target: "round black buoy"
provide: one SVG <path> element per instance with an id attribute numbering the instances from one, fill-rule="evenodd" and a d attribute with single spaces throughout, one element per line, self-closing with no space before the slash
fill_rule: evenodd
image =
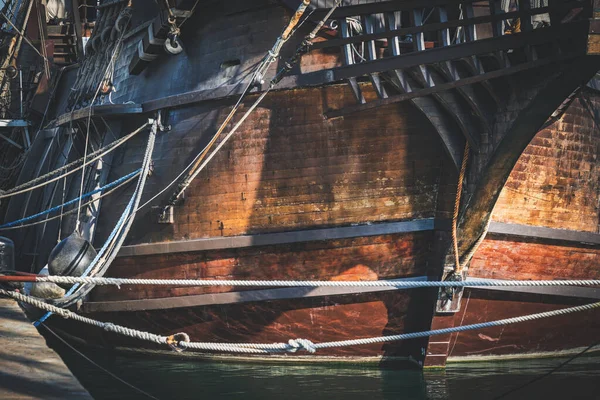
<path id="1" fill-rule="evenodd" d="M 81 237 L 79 233 L 75 232 L 57 244 L 50 254 L 48 261 L 48 267 L 50 275 L 73 276 L 81 276 L 86 269 L 97 255 L 96 251 L 88 241 Z"/>

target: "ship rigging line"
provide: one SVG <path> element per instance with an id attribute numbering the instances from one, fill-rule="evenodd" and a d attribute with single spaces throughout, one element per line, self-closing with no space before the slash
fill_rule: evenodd
<path id="1" fill-rule="evenodd" d="M 135 171 L 104 186 L 96 189 L 90 192 L 84 194 L 76 198 L 46 210 L 30 216 L 14 221 L 0 225 L 0 230 L 4 230 L 5 228 L 9 228 L 14 227 L 22 223 L 28 222 L 37 218 L 51 213 L 60 210 L 65 207 L 69 206 L 78 202 L 80 203 L 82 199 L 85 199 L 90 197 L 97 193 L 104 191 L 104 190 L 114 188 L 119 185 L 127 181 L 136 176 L 140 173 L 140 169 Z"/>
<path id="2" fill-rule="evenodd" d="M 87 121 L 86 135 L 84 151 L 84 161 L 85 161 L 87 157 L 88 146 L 90 133 L 90 126 L 94 104 L 104 84 L 105 80 L 111 76 L 111 68 L 113 73 L 114 73 L 115 64 L 118 53 L 119 53 L 122 42 L 127 29 L 123 29 L 116 43 L 104 73 L 100 81 L 88 108 L 89 110 Z M 84 162 L 81 176 L 80 188 L 79 193 L 82 194 L 84 189 L 85 173 L 85 162 Z M 75 231 L 79 231 L 81 220 L 80 222 L 81 200 L 79 201 L 76 222 Z M 131 13 L 127 13 L 128 19 L 125 25 L 126 27 L 131 19 Z M 122 12 L 128 8 L 126 7 Z"/>
<path id="3" fill-rule="evenodd" d="M 152 127 L 150 131 L 147 144 L 137 185 L 134 191 L 129 202 L 108 238 L 93 260 L 82 275 L 83 277 L 99 275 L 101 278 L 113 261 L 120 249 L 130 229 L 136 214 L 138 206 L 142 196 L 150 168 L 155 144 L 156 136 L 160 122 L 160 113 L 158 118 L 152 121 Z M 53 300 L 51 302 L 62 307 L 67 307 L 75 303 L 81 299 L 96 286 L 93 284 L 84 285 L 76 284 L 61 298 Z M 45 313 L 34 325 L 44 322 L 52 313 Z"/>
<path id="4" fill-rule="evenodd" d="M 167 202 L 163 210 L 163 214 L 168 207 L 175 204 L 192 182 L 216 154 L 225 144 L 266 96 L 292 67 L 298 61 L 301 54 L 309 49 L 318 32 L 337 7 L 341 4 L 341 0 L 337 0 L 327 14 L 305 38 L 297 49 L 294 55 L 285 65 L 271 80 L 269 85 L 231 130 L 221 141 L 211 154 L 206 157 L 207 154 L 239 108 L 241 103 L 248 93 L 252 85 L 259 81 L 262 85 L 262 80 L 268 68 L 278 57 L 282 47 L 296 31 L 295 28 L 310 3 L 310 0 L 303 0 L 296 12 L 283 32 L 278 38 L 272 48 L 258 66 L 236 104 L 209 143 L 183 171 L 188 171 L 187 175 L 178 186 L 176 190 Z M 305 19 L 299 24 L 301 25 L 307 20 Z"/>
<path id="5" fill-rule="evenodd" d="M 463 267 L 460 261 L 460 257 L 458 247 L 457 232 L 458 218 L 460 209 L 461 195 L 462 195 L 464 178 L 469 157 L 469 151 L 470 149 L 468 141 L 465 141 L 464 153 L 458 180 L 452 222 L 452 232 L 453 250 L 455 258 L 455 273 L 460 274 L 462 273 Z"/>
<path id="6" fill-rule="evenodd" d="M 2 11 L 0 11 L 0 16 L 2 16 L 5 20 L 29 46 L 41 57 L 44 59 L 45 63 L 49 62 L 48 61 L 47 57 L 44 56 L 33 44 L 27 37 L 24 33 L 19 30 Z"/>
<path id="7" fill-rule="evenodd" d="M 9 190 L 0 192 L 0 199 L 6 198 L 31 191 L 44 186 L 68 176 L 103 157 L 117 148 L 126 142 L 150 125 L 146 123 L 129 134 L 111 143 L 104 147 L 97 150 L 92 153 L 88 154 L 89 160 L 85 161 L 84 157 L 81 158 L 34 179 Z M 65 173 L 46 181 L 44 180 L 57 174 L 65 170 L 69 170 Z M 83 164 L 71 170 L 69 169 L 83 162 Z M 44 181 L 40 184 L 36 185 L 39 181 Z"/>
<path id="8" fill-rule="evenodd" d="M 33 297 L 16 292 L 0 289 L 0 295 L 12 298 L 20 302 L 26 303 L 49 313 L 55 313 L 66 319 L 70 319 L 94 326 L 106 331 L 157 344 L 167 345 L 176 350 L 181 351 L 187 349 L 236 353 L 265 354 L 290 352 L 295 353 L 300 350 L 304 350 L 310 353 L 314 353 L 320 349 L 354 346 L 388 342 L 427 337 L 515 324 L 595 309 L 600 307 L 600 302 L 511 318 L 455 327 L 402 334 L 328 342 L 315 343 L 306 339 L 291 339 L 286 343 L 230 343 L 208 342 L 191 342 L 187 333 L 179 333 L 169 336 L 163 336 L 85 317 L 69 310 L 57 307 Z"/>
<path id="9" fill-rule="evenodd" d="M 13 230 L 26 228 L 49 222 L 56 219 L 62 218 L 65 216 L 73 214 L 77 212 L 77 208 L 64 212 L 62 212 L 58 215 L 39 221 L 27 224 L 21 225 L 16 226 L 8 228 L 0 228 L 1 231 Z M 120 188 L 130 183 L 138 175 L 136 174 L 127 179 L 113 188 L 107 192 L 94 199 L 88 201 L 81 206 L 84 208 L 91 204 L 96 202 L 101 199 L 110 195 Z M 59 231 L 61 227 L 59 223 Z M 64 204 L 61 205 L 64 206 Z"/>

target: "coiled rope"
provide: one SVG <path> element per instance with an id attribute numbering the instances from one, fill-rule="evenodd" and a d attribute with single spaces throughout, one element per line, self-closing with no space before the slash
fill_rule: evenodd
<path id="1" fill-rule="evenodd" d="M 315 343 L 306 339 L 291 339 L 286 343 L 229 343 L 191 342 L 188 335 L 184 333 L 179 333 L 169 336 L 163 336 L 85 317 L 65 309 L 57 307 L 23 294 L 0 289 L 0 294 L 31 305 L 49 313 L 55 313 L 63 317 L 101 328 L 106 331 L 161 345 L 166 344 L 177 350 L 188 349 L 237 353 L 264 354 L 287 352 L 297 353 L 301 349 L 313 354 L 320 349 L 354 346 L 412 339 L 508 325 L 590 310 L 600 307 L 600 302 L 517 317 L 449 328 L 402 334 L 349 340 Z"/>
<path id="2" fill-rule="evenodd" d="M 82 200 L 90 197 L 97 193 L 101 192 L 105 190 L 113 188 L 139 174 L 141 170 L 139 169 L 104 186 L 96 189 L 90 192 L 84 194 L 74 199 L 62 204 L 38 213 L 24 218 L 1 225 L 0 226 L 0 230 L 7 228 L 14 227 L 20 224 L 28 222 L 33 220 L 37 218 L 54 212 L 59 211 L 63 208 L 69 206 L 78 202 Z"/>

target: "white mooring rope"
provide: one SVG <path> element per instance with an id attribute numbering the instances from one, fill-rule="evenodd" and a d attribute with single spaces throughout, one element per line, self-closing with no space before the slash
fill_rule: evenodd
<path id="1" fill-rule="evenodd" d="M 339 341 L 315 343 L 306 339 L 292 339 L 285 343 L 230 343 L 190 342 L 188 334 L 180 333 L 169 336 L 162 336 L 110 323 L 99 321 L 79 315 L 68 310 L 57 307 L 31 297 L 15 292 L 0 289 L 0 294 L 31 305 L 46 311 L 58 314 L 65 318 L 71 319 L 104 329 L 105 331 L 117 333 L 126 336 L 158 344 L 166 344 L 177 350 L 189 349 L 237 353 L 262 354 L 289 352 L 295 353 L 299 350 L 304 350 L 310 353 L 314 353 L 319 349 L 370 344 L 411 339 L 486 328 L 513 324 L 579 312 L 594 309 L 600 307 L 600 302 L 523 316 L 457 327 L 395 335 Z"/>
<path id="2" fill-rule="evenodd" d="M 111 285 L 115 286 L 132 285 L 213 286 L 271 287 L 386 287 L 398 289 L 428 288 L 437 287 L 515 287 L 580 286 L 600 286 L 600 280 L 540 280 L 534 281 L 473 279 L 468 281 L 400 281 L 388 280 L 366 281 L 316 281 L 294 280 L 217 280 L 148 279 L 137 279 L 93 277 L 47 276 L 37 276 L 36 282 L 50 282 L 60 284 L 91 284 L 104 286 Z"/>

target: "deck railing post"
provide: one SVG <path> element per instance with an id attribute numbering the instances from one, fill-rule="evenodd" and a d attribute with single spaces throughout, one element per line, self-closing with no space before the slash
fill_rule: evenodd
<path id="1" fill-rule="evenodd" d="M 492 22 L 492 31 L 494 37 L 501 37 L 504 33 L 504 26 L 505 22 L 501 19 L 494 19 Z M 501 6 L 501 2 L 498 0 L 490 0 L 489 3 L 490 15 L 494 16 L 499 15 L 505 13 Z"/>

